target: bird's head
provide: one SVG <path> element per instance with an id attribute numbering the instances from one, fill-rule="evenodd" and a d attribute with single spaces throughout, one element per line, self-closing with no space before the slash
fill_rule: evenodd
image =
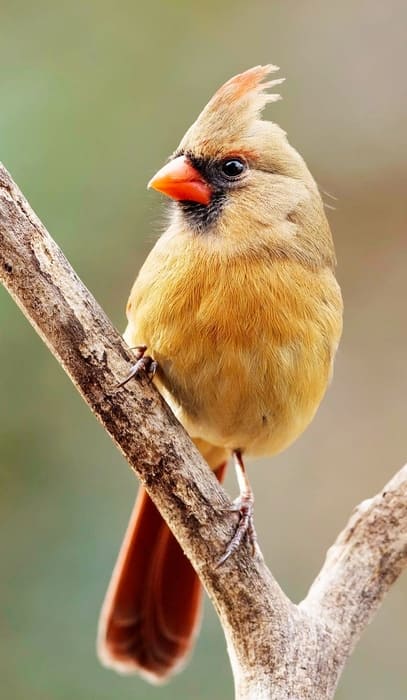
<path id="1" fill-rule="evenodd" d="M 282 83 L 284 79 L 266 80 L 270 73 L 279 70 L 273 65 L 255 67 L 230 79 L 214 95 L 185 135 L 169 161 L 149 182 L 149 186 L 169 196 L 177 202 L 174 214 L 174 225 L 186 228 L 193 234 L 205 236 L 209 244 L 227 254 L 246 254 L 264 250 L 279 257 L 297 257 L 311 264 L 335 264 L 331 237 L 318 189 L 303 159 L 288 142 L 284 131 L 277 124 L 261 119 L 261 112 L 267 103 L 279 100 L 281 96 L 266 90 Z"/>

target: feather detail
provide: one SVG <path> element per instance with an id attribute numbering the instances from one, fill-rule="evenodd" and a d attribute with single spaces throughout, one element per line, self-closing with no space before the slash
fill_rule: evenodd
<path id="1" fill-rule="evenodd" d="M 276 79 L 264 83 L 263 80 L 271 73 L 280 69 L 276 66 L 270 64 L 265 66 L 257 66 L 233 77 L 220 87 L 208 104 L 204 111 L 210 109 L 218 109 L 222 103 L 231 104 L 237 104 L 243 100 L 247 100 L 256 117 L 268 102 L 280 99 L 280 95 L 271 95 L 265 92 L 269 88 L 276 86 L 284 82 L 284 78 Z"/>
<path id="2" fill-rule="evenodd" d="M 236 141 L 243 145 L 245 140 L 252 139 L 257 132 L 260 121 L 260 115 L 266 104 L 281 100 L 280 94 L 266 92 L 270 89 L 285 82 L 283 77 L 264 82 L 269 74 L 280 69 L 272 64 L 264 66 L 257 66 L 233 77 L 220 87 L 213 96 L 185 135 L 176 153 L 192 151 L 197 155 L 201 152 L 214 157 L 218 157 L 232 148 Z"/>

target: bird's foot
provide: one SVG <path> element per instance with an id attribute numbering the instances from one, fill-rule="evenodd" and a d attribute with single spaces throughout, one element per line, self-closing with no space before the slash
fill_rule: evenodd
<path id="1" fill-rule="evenodd" d="M 251 495 L 244 494 L 236 499 L 231 510 L 239 513 L 239 521 L 233 537 L 228 544 L 224 553 L 217 563 L 217 567 L 221 566 L 240 546 L 244 538 L 247 537 L 252 549 L 253 556 L 256 551 L 257 535 L 254 526 L 253 512 L 254 501 Z"/>
<path id="2" fill-rule="evenodd" d="M 239 521 L 235 532 L 232 538 L 228 544 L 224 553 L 217 563 L 217 567 L 221 566 L 239 547 L 246 536 L 251 546 L 253 556 L 256 551 L 257 536 L 254 526 L 253 514 L 254 510 L 254 497 L 248 480 L 240 450 L 234 450 L 235 467 L 240 488 L 240 496 L 235 500 L 231 510 L 239 513 Z"/>
<path id="3" fill-rule="evenodd" d="M 151 382 L 158 368 L 158 364 L 152 357 L 144 355 L 147 349 L 147 345 L 141 345 L 131 349 L 135 350 L 136 360 L 129 373 L 117 386 L 118 389 L 122 387 L 132 379 L 145 374 Z"/>

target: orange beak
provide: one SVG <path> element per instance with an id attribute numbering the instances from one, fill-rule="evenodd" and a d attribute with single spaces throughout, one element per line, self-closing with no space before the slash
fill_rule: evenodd
<path id="1" fill-rule="evenodd" d="M 152 188 L 176 200 L 192 201 L 207 205 L 211 199 L 212 190 L 208 184 L 185 156 L 180 156 L 171 161 L 158 171 L 148 184 L 148 188 Z"/>

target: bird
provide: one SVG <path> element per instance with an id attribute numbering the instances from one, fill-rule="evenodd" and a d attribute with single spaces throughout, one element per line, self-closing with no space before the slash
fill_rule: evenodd
<path id="1" fill-rule="evenodd" d="M 167 162 L 147 185 L 170 198 L 168 224 L 146 259 L 131 290 L 127 306 L 128 323 L 124 338 L 130 347 L 136 347 L 136 363 L 122 385 L 143 372 L 149 375 L 219 480 L 223 481 L 227 462 L 233 457 L 241 493 L 235 504 L 240 516 L 235 534 L 217 565 L 224 565 L 246 538 L 254 545 L 253 495 L 245 468 L 245 456 L 273 456 L 287 448 L 310 424 L 331 380 L 334 359 L 342 331 L 343 308 L 341 290 L 335 276 L 336 260 L 333 241 L 319 190 L 305 162 L 277 124 L 263 118 L 263 108 L 281 97 L 270 90 L 283 81 L 269 78 L 277 66 L 257 66 L 231 78 L 216 91 Z M 101 611 L 98 633 L 98 654 L 103 664 L 122 673 L 137 673 L 152 683 L 163 683 L 184 666 L 190 655 L 201 623 L 202 588 L 196 572 L 142 486 L 139 492 Z"/>

